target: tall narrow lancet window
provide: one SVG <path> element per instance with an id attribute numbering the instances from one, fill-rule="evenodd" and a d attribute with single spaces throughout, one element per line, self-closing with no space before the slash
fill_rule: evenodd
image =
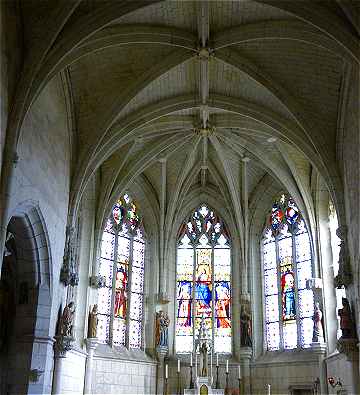
<path id="1" fill-rule="evenodd" d="M 142 344 L 143 309 L 144 265 L 145 242 L 141 220 L 136 202 L 129 195 L 125 194 L 114 205 L 110 216 L 106 223 L 102 237 L 99 275 L 106 278 L 106 287 L 99 289 L 98 300 L 98 337 L 101 342 L 132 348 L 141 348 Z"/>
<path id="2" fill-rule="evenodd" d="M 224 223 L 208 206 L 204 205 L 195 210 L 181 228 L 178 240 L 177 257 L 177 272 L 176 277 L 177 291 L 176 353 L 188 353 L 193 352 L 201 321 L 205 321 L 207 336 L 212 341 L 214 353 L 231 353 L 231 256 L 230 239 Z"/>
<path id="3" fill-rule="evenodd" d="M 276 350 L 300 348 L 309 348 L 312 342 L 314 303 L 313 291 L 306 288 L 306 280 L 312 277 L 312 257 L 310 239 L 305 223 L 297 206 L 292 198 L 282 195 L 279 200 L 274 202 L 270 213 L 268 222 L 264 232 L 263 247 L 263 266 L 265 309 L 266 343 L 268 351 Z"/>

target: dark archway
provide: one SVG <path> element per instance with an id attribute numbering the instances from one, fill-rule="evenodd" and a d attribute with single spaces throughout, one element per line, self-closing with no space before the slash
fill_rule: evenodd
<path id="1" fill-rule="evenodd" d="M 41 214 L 38 208 L 25 205 L 17 210 L 8 223 L 7 232 L 7 239 L 1 272 L 0 291 L 0 393 L 8 395 L 34 393 L 46 393 L 50 387 L 52 364 L 46 356 L 52 349 L 52 340 L 49 336 L 49 330 L 51 303 L 48 242 Z M 35 371 L 42 372 L 40 376 Z"/>

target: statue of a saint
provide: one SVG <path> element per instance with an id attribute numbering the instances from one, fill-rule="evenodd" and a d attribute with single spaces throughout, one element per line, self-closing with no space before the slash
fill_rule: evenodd
<path id="1" fill-rule="evenodd" d="M 155 341 L 156 347 L 168 347 L 168 327 L 170 323 L 169 317 L 168 317 L 167 313 L 161 310 L 158 312 L 156 312 L 156 320 L 155 337 Z"/>
<path id="2" fill-rule="evenodd" d="M 251 314 L 249 310 L 249 303 L 245 303 L 241 305 L 240 322 L 240 336 L 241 346 L 250 347 L 252 347 L 252 331 L 251 318 Z"/>
<path id="3" fill-rule="evenodd" d="M 316 302 L 315 305 L 313 321 L 314 322 L 313 333 L 313 337 L 312 341 L 315 342 L 324 342 L 324 335 L 322 321 L 322 316 L 323 316 L 322 312 L 320 308 L 319 302 Z"/>
<path id="4" fill-rule="evenodd" d="M 201 345 L 199 350 L 200 352 L 200 376 L 203 377 L 207 377 L 208 373 L 208 352 L 209 348 L 206 341 L 204 341 Z"/>
<path id="5" fill-rule="evenodd" d="M 344 339 L 350 339 L 354 337 L 354 333 L 353 328 L 354 324 L 352 319 L 350 306 L 349 302 L 347 298 L 342 298 L 342 302 L 343 308 L 338 310 L 338 316 L 340 316 L 340 327 L 342 331 L 342 335 L 341 338 Z"/>
<path id="6" fill-rule="evenodd" d="M 59 331 L 61 336 L 68 337 L 73 337 L 73 324 L 75 308 L 73 302 L 70 302 L 64 309 L 62 315 L 60 319 Z"/>
<path id="7" fill-rule="evenodd" d="M 96 338 L 97 336 L 97 325 L 98 321 L 97 314 L 97 304 L 94 304 L 94 305 L 91 311 L 89 311 L 88 322 L 88 338 Z"/>

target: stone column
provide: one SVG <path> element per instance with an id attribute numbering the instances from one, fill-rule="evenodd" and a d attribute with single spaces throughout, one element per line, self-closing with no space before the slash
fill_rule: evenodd
<path id="1" fill-rule="evenodd" d="M 74 339 L 73 337 L 60 335 L 55 337 L 55 352 L 54 356 L 55 360 L 54 365 L 53 391 L 53 395 L 61 395 L 63 392 L 61 386 L 61 380 L 63 376 L 63 372 L 64 360 L 65 360 L 67 351 L 71 350 Z"/>
<path id="2" fill-rule="evenodd" d="M 312 343 L 312 351 L 316 354 L 318 355 L 319 376 L 320 390 L 320 394 L 327 394 L 327 378 L 326 365 L 324 359 L 326 354 L 327 348 L 326 344 L 324 343 L 316 342 L 318 343 Z"/>
<path id="3" fill-rule="evenodd" d="M 159 362 L 157 366 L 157 394 L 162 394 L 164 393 L 165 373 L 165 364 L 164 362 L 166 357 L 168 353 L 168 347 L 161 347 L 161 346 L 156 348 L 157 357 Z"/>
<path id="4" fill-rule="evenodd" d="M 87 349 L 86 366 L 84 384 L 84 394 L 91 394 L 91 387 L 93 368 L 93 357 L 96 349 L 99 343 L 97 338 L 88 338 L 85 340 Z"/>
<path id="5" fill-rule="evenodd" d="M 252 348 L 250 347 L 241 347 L 240 354 L 241 373 L 242 379 L 242 394 L 250 394 L 251 392 L 251 384 L 250 365 L 250 361 L 252 357 Z"/>

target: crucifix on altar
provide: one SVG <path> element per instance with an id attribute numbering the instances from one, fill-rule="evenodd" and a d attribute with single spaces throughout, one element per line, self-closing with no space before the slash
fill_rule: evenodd
<path id="1" fill-rule="evenodd" d="M 185 389 L 183 394 L 224 394 L 224 390 L 220 389 L 212 389 L 213 380 L 212 357 L 212 343 L 210 338 L 208 337 L 206 328 L 205 319 L 202 315 L 198 336 L 195 342 L 195 383 L 190 383 L 190 389 Z M 209 367 L 209 359 L 210 361 L 210 370 Z M 198 361 L 198 354 L 199 356 L 199 364 Z M 192 356 L 191 359 L 192 362 Z M 192 373 L 191 376 L 192 379 Z"/>

